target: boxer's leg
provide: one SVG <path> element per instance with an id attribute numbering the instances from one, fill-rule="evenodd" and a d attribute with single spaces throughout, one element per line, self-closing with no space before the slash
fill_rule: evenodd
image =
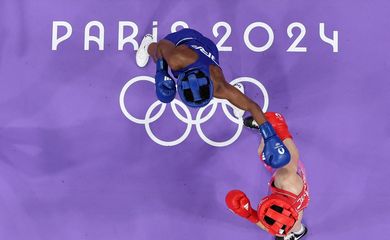
<path id="1" fill-rule="evenodd" d="M 276 236 L 275 239 L 276 240 L 297 240 L 301 239 L 306 235 L 308 231 L 307 227 L 302 224 L 301 222 L 303 214 L 303 212 L 301 212 L 299 216 L 299 219 L 294 226 L 291 232 L 284 237 L 280 237 Z"/>
<path id="2" fill-rule="evenodd" d="M 291 232 L 298 233 L 302 232 L 303 228 L 304 228 L 302 223 L 301 223 L 303 216 L 303 212 L 302 210 L 299 214 L 299 217 L 297 221 L 293 227 L 291 231 Z"/>

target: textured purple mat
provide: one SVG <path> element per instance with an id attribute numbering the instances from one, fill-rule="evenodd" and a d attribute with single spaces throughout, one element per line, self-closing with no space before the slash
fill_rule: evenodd
<path id="1" fill-rule="evenodd" d="M 304 219 L 310 230 L 307 239 L 372 239 L 386 236 L 390 221 L 390 191 L 388 186 L 390 138 L 389 75 L 390 71 L 390 21 L 388 16 L 390 5 L 388 1 L 277 1 L 181 1 L 98 1 L 0 0 L 0 239 L 13 240 L 120 240 L 271 239 L 269 235 L 228 211 L 224 203 L 225 194 L 231 189 L 238 188 L 246 192 L 254 205 L 266 194 L 269 176 L 259 162 L 256 153 L 259 135 L 244 129 L 238 139 L 228 147 L 216 148 L 204 142 L 193 125 L 189 136 L 181 143 L 172 147 L 164 147 L 151 140 L 143 125 L 129 121 L 121 110 L 119 102 L 120 92 L 128 80 L 141 75 L 153 76 L 154 66 L 150 64 L 144 69 L 136 68 L 132 44 L 126 44 L 123 51 L 118 51 L 118 21 L 133 21 L 140 31 L 135 38 L 139 42 L 144 34 L 152 31 L 152 21 L 158 21 L 159 38 L 168 33 L 173 23 L 181 20 L 217 42 L 222 36 L 214 37 L 211 29 L 219 21 L 227 21 L 233 30 L 223 46 L 231 46 L 233 51 L 221 52 L 221 64 L 229 81 L 244 76 L 255 78 L 265 86 L 269 95 L 269 110 L 282 112 L 286 116 L 306 167 L 312 200 Z M 141 119 L 155 100 L 152 84 L 143 81 L 130 87 L 124 98 L 127 110 Z M 265 22 L 272 28 L 275 38 L 272 47 L 264 52 L 252 52 L 243 41 L 244 31 L 252 22 Z M 233 136 L 237 125 L 227 119 L 219 104 L 215 115 L 201 126 L 207 138 L 224 141 Z M 150 126 L 158 138 L 170 140 L 180 137 L 186 128 L 168 106 L 162 117 Z M 96 43 L 92 42 L 89 51 L 84 51 L 84 29 L 89 21 L 100 21 L 105 27 L 104 50 L 99 51 Z M 52 21 L 67 21 L 74 30 L 70 38 L 59 44 L 56 51 L 52 50 Z M 292 40 L 287 35 L 287 26 L 294 22 L 301 22 L 306 28 L 306 34 L 298 46 L 308 47 L 305 53 L 285 52 L 300 32 L 296 27 Z M 333 53 L 330 45 L 321 40 L 318 25 L 325 22 L 325 34 L 331 38 L 332 31 L 339 31 L 339 53 Z M 255 28 L 250 38 L 253 45 L 260 46 L 266 43 L 265 30 Z M 245 86 L 249 96 L 263 105 L 263 95 L 249 82 Z M 126 28 L 125 37 L 131 34 L 131 28 Z M 62 27 L 57 35 L 62 36 L 65 32 Z M 192 111 L 192 120 L 197 115 Z"/>

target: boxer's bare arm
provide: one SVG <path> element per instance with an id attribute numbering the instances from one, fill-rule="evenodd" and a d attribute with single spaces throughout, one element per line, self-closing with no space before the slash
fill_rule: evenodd
<path id="1" fill-rule="evenodd" d="M 303 215 L 304 211 L 302 211 L 299 213 L 299 217 L 298 219 L 291 230 L 289 231 L 292 232 L 296 232 L 300 230 L 301 228 Z"/>
<path id="2" fill-rule="evenodd" d="M 285 166 L 282 168 L 289 170 L 289 172 L 290 172 L 296 175 L 298 167 L 299 157 L 299 152 L 296 145 L 292 138 L 288 138 L 283 141 L 283 142 L 289 151 L 290 153 L 291 158 L 289 163 Z"/>
<path id="3" fill-rule="evenodd" d="M 291 156 L 290 163 L 285 166 L 276 170 L 274 175 L 275 177 L 275 181 L 274 183 L 277 188 L 282 189 L 288 191 L 297 195 L 301 192 L 304 184 L 302 179 L 297 172 L 298 168 L 299 156 L 298 150 L 294 142 L 291 138 L 286 138 L 283 142 L 289 151 Z"/>
<path id="4" fill-rule="evenodd" d="M 294 142 L 291 138 L 286 138 L 283 142 L 286 146 L 290 152 L 291 158 L 290 163 L 283 167 L 276 170 L 275 175 L 275 181 L 274 183 L 277 188 L 282 189 L 288 191 L 297 195 L 301 192 L 304 184 L 302 179 L 297 173 L 298 164 L 299 160 L 299 153 L 297 148 Z M 291 230 L 292 232 L 301 230 L 301 222 L 303 215 L 303 210 L 299 214 L 299 218 Z"/>
<path id="5" fill-rule="evenodd" d="M 159 42 L 150 44 L 148 48 L 148 54 L 152 57 L 155 62 L 160 58 L 164 59 L 170 67 L 170 68 L 174 70 L 178 70 L 183 68 L 196 61 L 198 57 L 196 53 L 184 45 L 176 46 L 171 42 L 166 40 L 160 40 Z"/>
<path id="6" fill-rule="evenodd" d="M 243 110 L 250 112 L 254 119 L 259 125 L 263 124 L 266 120 L 263 112 L 259 105 L 242 93 L 237 89 L 233 86 L 226 82 L 222 70 L 217 66 L 210 65 L 210 72 L 214 85 L 214 95 L 216 98 L 225 99 L 237 107 Z"/>

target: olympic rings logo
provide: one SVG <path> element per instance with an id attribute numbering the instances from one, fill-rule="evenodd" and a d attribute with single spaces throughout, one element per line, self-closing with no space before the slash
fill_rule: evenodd
<path id="1" fill-rule="evenodd" d="M 176 99 L 169 103 L 175 116 L 183 123 L 187 124 L 186 130 L 181 137 L 171 141 L 166 141 L 158 138 L 152 130 L 150 124 L 158 120 L 165 111 L 167 104 L 163 103 L 158 100 L 151 105 L 146 112 L 144 119 L 140 119 L 135 117 L 129 113 L 125 105 L 125 101 L 124 101 L 127 90 L 134 84 L 140 81 L 146 81 L 155 84 L 155 79 L 149 76 L 138 76 L 131 79 L 125 84 L 120 93 L 119 100 L 120 107 L 122 112 L 126 118 L 135 123 L 144 125 L 146 132 L 151 139 L 158 144 L 164 146 L 174 146 L 183 142 L 189 135 L 194 124 L 198 134 L 203 141 L 212 146 L 219 147 L 224 147 L 229 145 L 236 141 L 242 132 L 243 126 L 242 117 L 238 117 L 231 114 L 228 110 L 227 106 L 235 108 L 228 100 L 213 98 L 209 103 L 209 104 L 199 109 L 194 120 L 187 106 L 182 102 Z M 237 124 L 237 129 L 234 135 L 229 139 L 225 141 L 214 141 L 206 136 L 203 131 L 201 125 L 208 121 L 214 114 L 217 108 L 218 104 L 222 104 L 222 110 L 229 120 Z M 262 83 L 253 78 L 247 77 L 239 77 L 230 82 L 231 85 L 244 82 L 248 82 L 253 84 L 259 88 L 263 95 L 264 101 L 264 105 L 262 108 L 263 112 L 267 111 L 269 103 L 269 99 L 267 91 Z M 185 116 L 184 116 L 178 111 L 177 106 L 178 106 L 184 110 Z M 204 111 L 211 106 L 211 109 L 207 115 L 203 116 Z M 159 106 L 161 107 L 153 117 L 152 112 Z"/>

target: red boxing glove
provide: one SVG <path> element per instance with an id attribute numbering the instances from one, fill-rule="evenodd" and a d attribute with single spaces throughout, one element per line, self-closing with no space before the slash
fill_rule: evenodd
<path id="1" fill-rule="evenodd" d="M 242 191 L 238 190 L 231 190 L 226 196 L 225 201 L 229 209 L 235 213 L 236 214 L 247 219 L 253 223 L 255 223 L 259 222 L 259 219 L 257 213 L 251 206 L 249 200 L 245 194 Z"/>
<path id="2" fill-rule="evenodd" d="M 265 115 L 266 118 L 269 123 L 271 124 L 275 131 L 278 136 L 282 141 L 288 138 L 292 138 L 291 134 L 289 133 L 287 124 L 284 118 L 280 113 L 272 112 L 266 112 Z"/>

